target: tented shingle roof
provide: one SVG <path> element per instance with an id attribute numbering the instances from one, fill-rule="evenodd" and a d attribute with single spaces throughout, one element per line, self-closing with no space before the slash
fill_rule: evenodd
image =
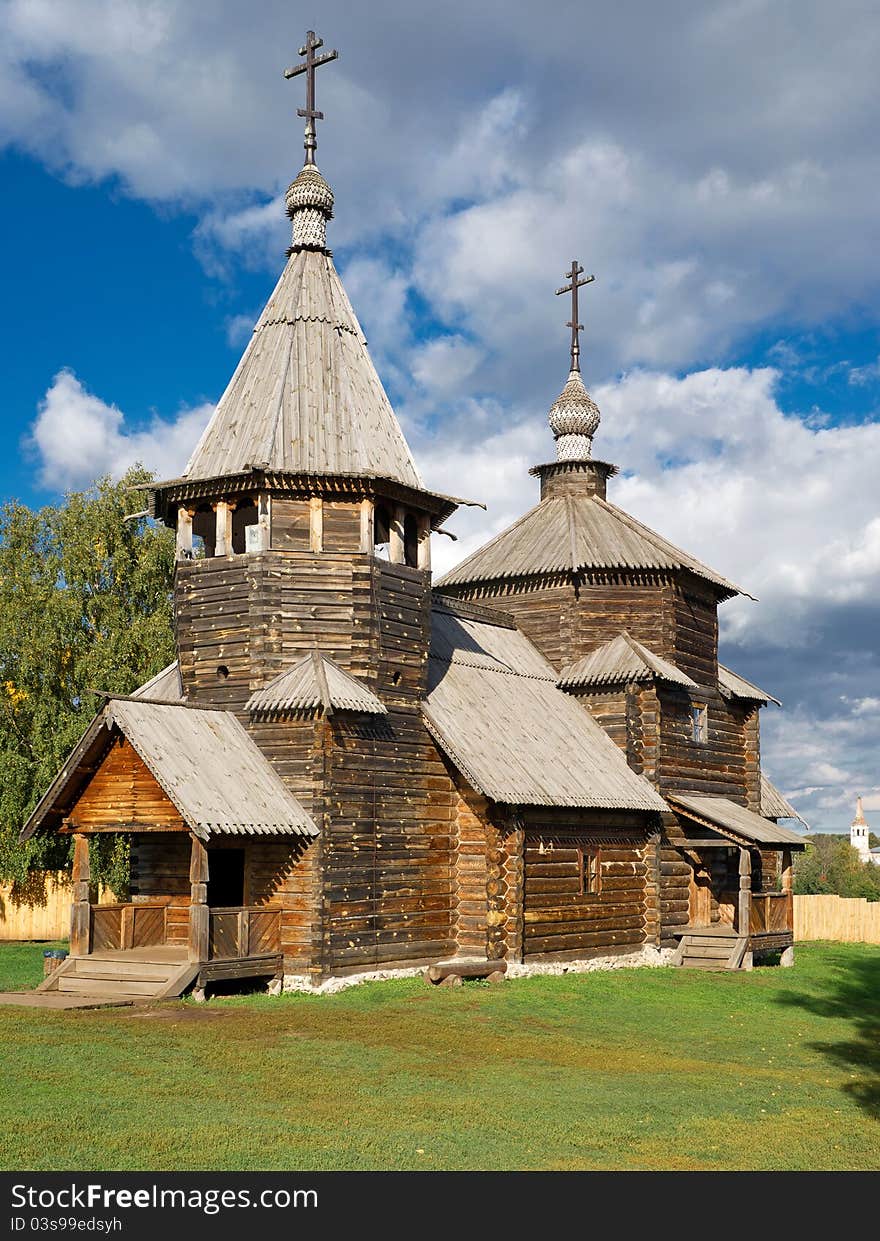
<path id="1" fill-rule="evenodd" d="M 696 683 L 671 663 L 657 655 L 624 632 L 575 663 L 563 669 L 557 681 L 561 689 L 568 689 L 653 680 L 659 680 L 689 689 L 697 689 Z"/>
<path id="2" fill-rule="evenodd" d="M 302 250 L 293 253 L 259 320 L 239 364 L 184 472 L 184 479 L 195 480 L 242 473 L 254 467 L 280 472 L 380 477 L 421 489 L 420 478 L 400 427 L 369 354 L 364 336 L 330 256 L 322 251 Z"/>
<path id="3" fill-rule="evenodd" d="M 495 801 L 517 805 L 569 806 L 662 811 L 666 805 L 649 783 L 630 769 L 620 749 L 577 701 L 557 688 L 555 671 L 520 630 L 469 619 L 438 608 L 433 611 L 428 697 L 422 708 L 429 728 L 443 751 L 473 787 Z"/>
<path id="4" fill-rule="evenodd" d="M 685 569 L 712 583 L 726 597 L 745 592 L 601 497 L 593 496 L 556 496 L 544 500 L 445 575 L 438 584 L 441 588 L 485 581 L 501 581 L 519 577 L 594 570 L 668 570 Z"/>
<path id="5" fill-rule="evenodd" d="M 328 707 L 335 709 L 386 715 L 387 709 L 380 699 L 361 682 L 346 672 L 332 660 L 315 652 L 280 674 L 267 685 L 253 694 L 246 705 L 246 710 L 255 713 L 266 713 Z M 320 661 L 320 672 L 315 662 Z M 320 684 L 322 673 L 324 685 Z"/>

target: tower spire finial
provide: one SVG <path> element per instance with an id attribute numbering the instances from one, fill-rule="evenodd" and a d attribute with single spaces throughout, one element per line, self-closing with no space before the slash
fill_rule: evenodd
<path id="1" fill-rule="evenodd" d="M 335 49 L 317 57 L 314 53 L 323 46 L 323 40 L 316 37 L 315 32 L 307 31 L 306 44 L 299 49 L 298 54 L 306 59 L 304 63 L 288 68 L 283 73 L 287 79 L 306 73 L 306 106 L 297 110 L 297 115 L 306 119 L 304 143 L 305 153 L 305 165 L 314 165 L 317 142 L 315 121 L 324 119 L 324 114 L 316 109 L 315 86 L 315 72 L 318 67 L 337 58 L 339 53 Z"/>
<path id="2" fill-rule="evenodd" d="M 580 354 L 579 333 L 584 327 L 578 320 L 578 289 L 594 281 L 596 276 L 592 275 L 579 279 L 584 270 L 577 260 L 572 260 L 571 268 L 567 275 L 569 279 L 569 283 L 556 290 L 557 295 L 571 293 L 572 301 L 572 319 L 565 325 L 571 328 L 571 371 L 580 372 L 579 356 Z"/>
<path id="3" fill-rule="evenodd" d="M 575 258 L 568 273 L 569 283 L 555 291 L 557 295 L 570 293 L 572 300 L 572 317 L 567 326 L 571 327 L 571 351 L 570 372 L 565 387 L 551 408 L 548 420 L 554 436 L 558 461 L 582 461 L 591 459 L 592 438 L 600 423 L 600 411 L 585 388 L 580 373 L 579 354 L 579 332 L 584 329 L 578 318 L 578 289 L 594 281 L 593 275 L 581 278 L 584 270 Z"/>
<path id="4" fill-rule="evenodd" d="M 322 251 L 329 255 L 326 245 L 326 225 L 332 214 L 334 199 L 332 190 L 319 172 L 315 160 L 317 144 L 315 122 L 323 119 L 323 112 L 316 110 L 315 91 L 315 72 L 318 67 L 337 58 L 339 53 L 334 49 L 319 56 L 314 55 L 323 45 L 323 40 L 316 38 L 314 31 L 308 31 L 305 45 L 299 49 L 299 55 L 305 57 L 304 63 L 284 70 L 285 79 L 306 73 L 306 106 L 296 113 L 306 119 L 304 146 L 305 150 L 304 166 L 288 189 L 286 197 L 287 211 L 292 223 L 292 243 L 287 255 L 304 250 Z"/>

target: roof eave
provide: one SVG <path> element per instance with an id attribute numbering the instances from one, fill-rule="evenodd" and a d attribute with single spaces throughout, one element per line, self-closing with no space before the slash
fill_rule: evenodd
<path id="1" fill-rule="evenodd" d="M 136 485 L 134 490 L 147 490 L 150 495 L 150 512 L 153 517 L 162 521 L 170 506 L 190 499 L 203 498 L 222 493 L 266 491 L 275 492 L 301 492 L 306 497 L 317 494 L 335 495 L 386 496 L 406 504 L 426 509 L 431 513 L 432 527 L 437 528 L 461 506 L 487 508 L 482 502 L 435 492 L 426 488 L 417 487 L 392 477 L 375 473 L 318 474 L 305 471 L 276 471 L 261 465 L 255 465 L 245 471 L 204 477 L 182 477 Z"/>

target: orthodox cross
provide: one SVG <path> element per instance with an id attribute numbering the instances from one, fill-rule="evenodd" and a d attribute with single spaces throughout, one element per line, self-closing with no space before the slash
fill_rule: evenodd
<path id="1" fill-rule="evenodd" d="M 571 344 L 571 370 L 580 372 L 579 357 L 580 352 L 579 341 L 579 331 L 583 330 L 583 326 L 578 320 L 578 288 L 596 280 L 594 274 L 578 280 L 584 271 L 583 267 L 578 264 L 577 260 L 573 260 L 570 271 L 565 274 L 569 277 L 569 283 L 555 291 L 557 295 L 571 293 L 572 299 L 572 318 L 566 325 L 572 329 Z"/>
<path id="2" fill-rule="evenodd" d="M 305 45 L 299 49 L 298 54 L 306 59 L 304 63 L 288 68 L 284 72 L 285 79 L 289 79 L 304 73 L 306 74 L 306 108 L 297 110 L 297 115 L 306 119 L 304 147 L 306 152 L 305 164 L 315 164 L 314 154 L 317 146 L 315 120 L 324 119 L 324 113 L 315 109 L 315 72 L 318 67 L 337 58 L 339 53 L 335 49 L 316 57 L 315 52 L 323 46 L 323 40 L 316 37 L 314 31 L 308 31 Z"/>

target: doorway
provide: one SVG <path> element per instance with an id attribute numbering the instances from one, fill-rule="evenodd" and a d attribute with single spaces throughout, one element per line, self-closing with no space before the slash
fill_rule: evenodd
<path id="1" fill-rule="evenodd" d="M 209 879 L 207 887 L 207 904 L 215 908 L 239 907 L 244 904 L 244 875 L 245 853 L 244 849 L 218 849 L 209 851 Z"/>
<path id="2" fill-rule="evenodd" d="M 697 927 L 709 926 L 712 921 L 712 897 L 711 874 L 709 867 L 701 861 L 693 861 L 689 881 L 689 925 Z"/>

